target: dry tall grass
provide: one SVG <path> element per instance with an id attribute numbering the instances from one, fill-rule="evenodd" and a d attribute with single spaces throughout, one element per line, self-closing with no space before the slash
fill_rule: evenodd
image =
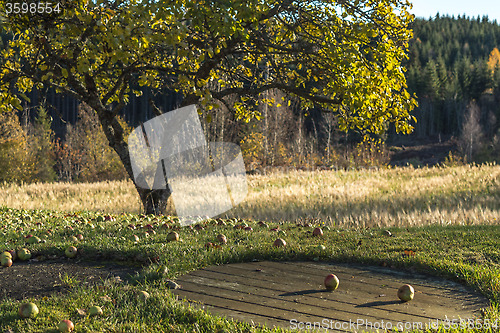
<path id="1" fill-rule="evenodd" d="M 435 223 L 442 224 L 472 224 L 495 223 L 499 220 L 500 210 L 500 166 L 461 166 L 445 168 L 402 168 L 378 170 L 302 172 L 293 172 L 285 174 L 276 173 L 269 176 L 249 177 L 251 191 L 245 202 L 230 213 L 235 215 L 251 216 L 258 219 L 294 220 L 298 218 L 318 218 L 329 224 L 354 227 L 389 226 L 411 226 Z"/>
<path id="2" fill-rule="evenodd" d="M 141 204 L 132 182 L 128 181 L 112 181 L 108 182 L 88 183 L 50 183 L 44 184 L 40 183 L 19 185 L 13 184 L 4 184 L 0 186 L 0 206 L 5 206 L 13 208 L 36 209 L 43 209 L 65 211 L 100 211 L 110 213 L 130 212 L 139 213 Z"/>
<path id="3" fill-rule="evenodd" d="M 243 217 L 269 221 L 319 219 L 328 224 L 346 227 L 397 226 L 412 226 L 428 224 L 490 224 L 500 222 L 500 166 L 483 165 L 479 166 L 462 166 L 442 168 L 402 168 L 375 170 L 274 172 L 270 174 L 248 176 L 249 192 L 246 200 L 226 215 L 232 217 Z M 141 212 L 141 205 L 132 183 L 127 181 L 87 184 L 32 184 L 19 186 L 7 184 L 0 186 L 0 205 L 16 208 L 61 210 L 66 211 L 91 210 L 112 213 L 128 212 L 135 213 Z"/>

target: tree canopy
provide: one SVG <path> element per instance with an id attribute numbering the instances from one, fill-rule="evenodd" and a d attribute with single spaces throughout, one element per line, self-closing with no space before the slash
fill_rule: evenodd
<path id="1" fill-rule="evenodd" d="M 89 105 L 97 114 L 110 144 L 117 152 L 132 178 L 132 174 L 123 127 L 115 117 L 132 94 L 140 95 L 139 86 L 182 93 L 184 105 L 195 104 L 211 109 L 221 103 L 228 104 L 228 96 L 236 96 L 228 106 L 242 119 L 259 118 L 256 95 L 269 89 L 278 89 L 299 99 L 304 107 L 318 106 L 336 114 L 341 129 L 357 128 L 374 132 L 383 132 L 393 122 L 398 132 L 410 132 L 413 118 L 410 113 L 417 103 L 408 92 L 402 63 L 407 57 L 408 42 L 412 35 L 409 25 L 413 18 L 408 10 L 411 5 L 407 0 L 320 0 L 316 1 L 294 0 L 242 0 L 238 1 L 216 0 L 197 1 L 177 0 L 61 0 L 60 12 L 11 13 L 2 17 L 2 28 L 7 35 L 0 57 L 0 108 L 21 107 L 21 101 L 32 88 L 50 87 L 73 96 Z M 6 3 L 1 2 L 0 13 L 6 13 Z"/>
<path id="2" fill-rule="evenodd" d="M 408 131 L 409 112 L 416 103 L 407 92 L 401 61 L 406 58 L 405 52 L 412 32 L 407 28 L 411 18 L 407 1 L 393 0 L 365 1 L 264 1 L 258 0 L 236 1 L 79 1 L 64 1 L 61 13 L 8 15 L 3 25 L 12 35 L 2 53 L 1 90 L 2 106 L 20 106 L 18 98 L 34 86 L 51 86 L 87 102 L 96 110 L 103 108 L 114 114 L 127 102 L 130 93 L 141 94 L 132 88 L 145 85 L 157 88 L 168 88 L 182 93 L 187 100 L 211 106 L 214 100 L 223 101 L 226 96 L 236 94 L 245 97 L 232 106 L 241 117 L 256 116 L 246 99 L 270 88 L 277 88 L 302 99 L 306 106 L 316 104 L 338 112 L 341 126 L 366 128 L 377 132 L 386 121 L 394 121 L 399 131 Z M 18 93 L 15 97 L 12 88 Z"/>

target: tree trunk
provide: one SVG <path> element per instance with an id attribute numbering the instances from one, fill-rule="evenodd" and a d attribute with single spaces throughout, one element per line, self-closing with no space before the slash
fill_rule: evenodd
<path id="1" fill-rule="evenodd" d="M 100 108 L 99 106 L 91 105 L 97 113 L 104 132 L 108 140 L 110 146 L 115 150 L 124 166 L 130 178 L 133 182 L 141 200 L 145 214 L 154 214 L 156 215 L 169 213 L 170 214 L 175 214 L 171 209 L 167 212 L 168 203 L 171 196 L 171 192 L 167 184 L 166 189 L 158 189 L 154 190 L 142 188 L 136 185 L 129 154 L 127 138 L 124 135 L 124 129 L 118 120 L 108 111 L 104 107 Z"/>
<path id="2" fill-rule="evenodd" d="M 136 190 L 138 191 L 145 213 L 146 214 L 151 214 L 158 215 L 160 214 L 171 215 L 172 212 L 169 206 L 169 199 L 171 195 L 170 189 L 167 187 L 166 189 L 156 190 L 144 189 L 136 186 Z"/>
<path id="3" fill-rule="evenodd" d="M 156 189 L 154 190 L 142 188 L 136 185 L 129 154 L 127 138 L 124 137 L 124 130 L 121 124 L 116 118 L 101 102 L 97 96 L 93 98 L 89 98 L 87 102 L 92 109 L 97 113 L 99 119 L 110 146 L 115 150 L 124 166 L 130 178 L 133 182 L 141 200 L 145 214 L 166 214 L 175 215 L 175 208 L 170 199 L 172 194 L 168 186 L 168 181 L 165 177 L 165 181 L 167 185 L 165 189 Z M 182 101 L 181 106 L 185 106 L 197 103 L 197 97 L 194 95 L 188 95 Z"/>

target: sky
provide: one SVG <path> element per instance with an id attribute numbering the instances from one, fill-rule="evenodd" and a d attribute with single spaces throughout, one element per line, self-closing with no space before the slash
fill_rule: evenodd
<path id="1" fill-rule="evenodd" d="M 413 5 L 413 9 L 410 11 L 417 17 L 422 17 L 427 19 L 430 17 L 435 17 L 438 11 L 440 15 L 454 15 L 456 16 L 466 14 L 466 16 L 474 17 L 486 15 L 492 22 L 495 18 L 500 25 L 500 0 L 410 0 Z"/>

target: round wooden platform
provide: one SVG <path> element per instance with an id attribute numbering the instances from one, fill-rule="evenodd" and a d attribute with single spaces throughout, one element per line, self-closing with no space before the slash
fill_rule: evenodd
<path id="1" fill-rule="evenodd" d="M 373 331 L 398 328 L 400 330 L 421 329 L 438 325 L 456 325 L 465 324 L 465 320 L 479 318 L 481 308 L 489 307 L 489 301 L 479 294 L 470 290 L 459 284 L 423 275 L 404 273 L 386 268 L 306 262 L 254 262 L 207 267 L 180 277 L 176 281 L 183 287 L 174 293 L 198 304 L 209 312 L 258 325 L 275 326 L 291 329 L 326 329 L 333 332 Z M 415 289 L 415 299 L 404 304 L 397 297 L 397 289 L 404 283 L 410 283 Z M 323 284 L 324 277 L 331 273 L 336 274 L 340 281 L 339 288 L 332 292 L 327 291 Z"/>

